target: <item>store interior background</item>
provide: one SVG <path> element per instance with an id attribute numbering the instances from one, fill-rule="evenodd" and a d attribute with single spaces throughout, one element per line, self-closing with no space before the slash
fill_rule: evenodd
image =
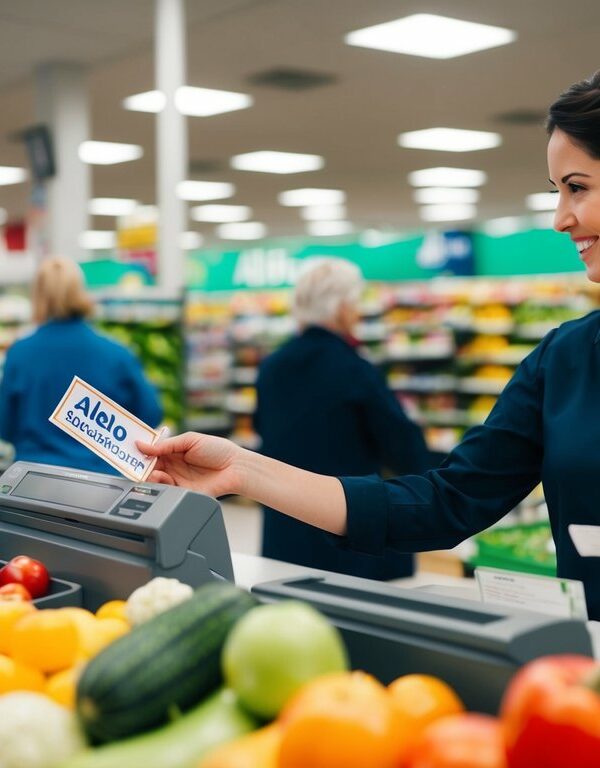
<path id="1" fill-rule="evenodd" d="M 548 191 L 543 120 L 547 105 L 566 87 L 599 67 L 600 6 L 593 0 L 455 1 L 341 0 L 191 0 L 176 3 L 184 14 L 185 50 L 172 51 L 175 62 L 185 53 L 185 85 L 251 96 L 250 106 L 221 114 L 185 117 L 178 125 L 187 139 L 183 154 L 171 146 L 176 163 L 185 158 L 185 180 L 233 184 L 230 197 L 184 201 L 172 190 L 177 221 L 157 209 L 160 168 L 170 161 L 156 139 L 159 115 L 125 109 L 125 98 L 157 89 L 157 9 L 168 0 L 19 0 L 0 0 L 0 166 L 24 171 L 0 176 L 0 211 L 5 236 L 0 239 L 0 354 L 28 325 L 27 287 L 38 258 L 57 249 L 48 225 L 53 188 L 60 176 L 36 184 L 22 131 L 40 124 L 40 92 L 48 74 L 67 70 L 78 80 L 80 100 L 74 107 L 90 140 L 134 144 L 144 151 L 138 159 L 117 164 L 84 166 L 89 200 L 76 195 L 72 203 L 82 222 L 75 246 L 65 255 L 79 259 L 100 301 L 99 324 L 141 353 L 148 373 L 161 388 L 172 428 L 214 431 L 256 448 L 251 422 L 257 362 L 294 330 L 287 311 L 290 286 L 301 261 L 311 256 L 340 255 L 358 262 L 369 281 L 360 331 L 366 354 L 380 366 L 406 407 L 424 424 L 432 449 L 444 454 L 470 425 L 482 421 L 519 360 L 550 327 L 597 306 L 568 237 L 551 232 L 551 202 L 543 201 L 533 210 L 527 196 Z M 437 59 L 348 45 L 344 37 L 353 31 L 419 13 L 429 13 L 508 29 L 517 34 L 512 43 L 452 58 Z M 484 171 L 485 183 L 466 189 L 470 210 L 437 212 L 417 200 L 419 188 L 408 182 L 410 173 L 437 166 Z M 456 152 L 400 147 L 397 135 L 436 126 L 499 133 L 501 145 L 485 150 Z M 322 169 L 291 174 L 235 170 L 230 158 L 262 149 L 322 156 Z M 254 507 L 227 503 L 225 513 L 233 551 L 257 552 L 260 516 Z M 280 193 L 301 188 L 342 190 L 345 208 L 326 211 L 307 221 L 299 207 L 279 204 Z M 264 226 L 237 234 L 221 230 L 217 222 L 198 221 L 194 208 L 210 204 L 249 206 L 243 217 Z M 539 491 L 508 523 L 543 519 L 543 500 Z M 129 201 L 126 216 L 93 214 L 97 198 Z M 169 243 L 173 266 L 166 268 L 160 237 L 165 231 L 179 235 Z M 58 147 L 60 116 L 56 116 L 49 135 Z M 1 447 L 0 462 L 10 462 L 10 447 Z"/>

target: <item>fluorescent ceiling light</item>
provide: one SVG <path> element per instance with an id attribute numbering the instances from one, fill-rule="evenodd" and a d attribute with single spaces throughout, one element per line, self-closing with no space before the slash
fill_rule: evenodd
<path id="1" fill-rule="evenodd" d="M 487 181 L 487 176 L 484 171 L 447 167 L 437 167 L 419 170 L 409 173 L 408 178 L 409 183 L 413 186 L 422 187 L 475 187 L 483 185 Z"/>
<path id="2" fill-rule="evenodd" d="M 114 231 L 85 231 L 80 234 L 78 241 L 80 247 L 89 250 L 104 250 L 113 248 L 116 243 L 116 235 Z"/>
<path id="3" fill-rule="evenodd" d="M 157 113 L 163 110 L 166 103 L 166 97 L 161 91 L 153 90 L 126 97 L 122 102 L 122 106 L 127 110 L 151 113 Z"/>
<path id="4" fill-rule="evenodd" d="M 346 35 L 344 39 L 347 44 L 356 46 L 412 55 L 441 59 L 451 58 L 513 42 L 517 36 L 514 31 L 504 28 L 475 23 L 433 14 L 416 14 L 399 19 L 354 31 Z"/>
<path id="5" fill-rule="evenodd" d="M 354 231 L 353 223 L 346 221 L 313 221 L 307 223 L 307 230 L 310 235 L 319 237 L 324 236 L 335 236 L 348 234 Z"/>
<path id="6" fill-rule="evenodd" d="M 251 240 L 263 238 L 266 234 L 267 230 L 265 225 L 260 222 L 243 222 L 239 223 L 225 223 L 217 227 L 216 232 L 221 239 L 228 240 Z"/>
<path id="7" fill-rule="evenodd" d="M 550 212 L 545 212 L 543 213 L 539 213 L 532 216 L 532 222 L 533 226 L 537 229 L 554 229 L 554 213 Z"/>
<path id="8" fill-rule="evenodd" d="M 89 164 L 108 165 L 131 161 L 141 158 L 143 154 L 143 149 L 140 145 L 111 142 L 89 141 L 83 141 L 79 147 L 79 158 L 84 162 Z"/>
<path id="9" fill-rule="evenodd" d="M 253 103 L 253 98 L 248 94 L 212 89 L 187 86 L 183 86 L 177 89 L 175 96 L 175 104 L 178 110 L 184 115 L 205 117 L 238 110 L 250 107 Z"/>
<path id="10" fill-rule="evenodd" d="M 137 201 L 132 199 L 116 198 L 95 198 L 89 201 L 88 210 L 91 215 L 106 216 L 124 216 L 133 213 L 138 205 Z"/>
<path id="11" fill-rule="evenodd" d="M 457 152 L 466 152 L 493 148 L 498 146 L 503 142 L 500 134 L 493 132 L 438 127 L 403 133 L 398 136 L 398 143 L 401 147 L 420 149 Z"/>
<path id="12" fill-rule="evenodd" d="M 475 206 L 466 204 L 464 205 L 458 204 L 456 205 L 431 205 L 425 206 L 420 209 L 420 215 L 422 220 L 431 222 L 440 221 L 451 221 L 471 219 L 475 217 L 477 211 Z"/>
<path id="13" fill-rule="evenodd" d="M 198 201 L 222 199 L 232 197 L 235 193 L 235 187 L 232 183 L 220 182 L 199 181 L 193 180 L 181 181 L 177 186 L 177 196 L 181 199 L 191 201 Z"/>
<path id="14" fill-rule="evenodd" d="M 232 167 L 238 170 L 283 174 L 287 174 L 319 170 L 324 166 L 324 158 L 318 155 L 273 151 L 258 151 L 233 156 L 230 162 Z"/>
<path id="15" fill-rule="evenodd" d="M 304 220 L 311 221 L 329 221 L 345 219 L 347 212 L 345 205 L 316 205 L 314 206 L 309 206 L 302 209 L 301 208 L 300 215 Z"/>
<path id="16" fill-rule="evenodd" d="M 194 250 L 200 248 L 204 242 L 204 238 L 201 233 L 193 231 L 181 232 L 179 243 L 182 250 Z"/>
<path id="17" fill-rule="evenodd" d="M 547 192 L 543 193 L 539 193 L 531 194 L 526 197 L 526 204 L 529 209 L 535 211 L 548 211 L 556 209 L 559 201 L 559 194 L 551 192 Z"/>
<path id="18" fill-rule="evenodd" d="M 420 204 L 432 204 L 475 203 L 479 200 L 480 194 L 478 190 L 470 188 L 435 187 L 433 188 L 424 188 L 416 189 L 413 193 L 414 201 Z"/>
<path id="19" fill-rule="evenodd" d="M 252 214 L 252 210 L 249 206 L 239 205 L 220 205 L 218 204 L 210 205 L 195 206 L 190 212 L 191 218 L 200 222 L 212 222 L 216 223 L 237 222 L 245 221 L 251 218 Z"/>
<path id="20" fill-rule="evenodd" d="M 486 234 L 493 237 L 500 237 L 515 234 L 526 229 L 526 223 L 522 217 L 512 216 L 507 216 L 488 220 L 482 224 L 482 231 Z"/>
<path id="21" fill-rule="evenodd" d="M 282 191 L 278 196 L 278 203 L 284 206 L 297 207 L 304 207 L 318 205 L 334 205 L 343 204 L 346 199 L 345 191 L 334 189 L 304 188 Z"/>
<path id="22" fill-rule="evenodd" d="M 24 182 L 28 178 L 28 174 L 25 168 L 5 166 L 0 166 L 0 185 L 10 185 Z"/>

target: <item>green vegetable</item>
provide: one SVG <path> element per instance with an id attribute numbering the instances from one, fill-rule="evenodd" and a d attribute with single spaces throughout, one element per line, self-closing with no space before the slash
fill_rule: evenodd
<path id="1" fill-rule="evenodd" d="M 60 767 L 63 768 L 189 768 L 214 747 L 236 738 L 256 728 L 257 724 L 250 715 L 240 708 L 232 691 L 222 689 L 170 724 L 145 734 L 83 752 Z"/>
<path id="2" fill-rule="evenodd" d="M 258 602 L 251 594 L 227 582 L 213 582 L 197 589 L 192 597 L 142 624 L 111 644 L 88 664 L 79 681 L 77 689 L 77 712 L 87 735 L 93 743 L 113 741 L 133 735 L 166 722 L 174 709 L 184 710 L 194 705 L 221 684 L 220 654 L 228 633 L 236 621 Z"/>

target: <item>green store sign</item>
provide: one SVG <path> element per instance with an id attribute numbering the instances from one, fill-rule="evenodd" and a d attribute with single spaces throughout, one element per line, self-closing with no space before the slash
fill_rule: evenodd
<path id="1" fill-rule="evenodd" d="M 368 281 L 402 281 L 427 279 L 442 274 L 456 274 L 455 265 L 461 263 L 461 258 L 452 260 L 451 256 L 470 257 L 469 268 L 457 273 L 487 276 L 524 275 L 581 271 L 583 267 L 568 237 L 550 230 L 530 230 L 502 237 L 494 237 L 480 233 L 417 233 L 400 238 L 372 243 L 359 242 L 325 245 L 313 242 L 289 240 L 233 251 L 204 250 L 189 253 L 187 263 L 187 287 L 195 290 L 216 291 L 283 288 L 294 284 L 297 274 L 306 259 L 322 257 L 340 257 L 357 264 Z M 448 239 L 448 234 L 459 235 L 461 239 Z"/>

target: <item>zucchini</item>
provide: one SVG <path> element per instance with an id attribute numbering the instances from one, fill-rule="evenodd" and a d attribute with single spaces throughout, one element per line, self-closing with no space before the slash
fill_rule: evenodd
<path id="1" fill-rule="evenodd" d="M 82 673 L 77 686 L 76 709 L 84 731 L 92 744 L 115 741 L 155 727 L 167 721 L 173 712 L 184 711 L 202 699 L 222 683 L 220 656 L 225 639 L 235 622 L 258 602 L 251 594 L 227 582 L 214 582 L 198 588 L 192 597 L 133 629 L 130 633 L 118 639 L 90 661 Z"/>
<path id="2" fill-rule="evenodd" d="M 239 706 L 234 693 L 227 689 L 221 689 L 175 721 L 156 730 L 121 741 L 82 751 L 61 766 L 61 768 L 189 768 L 219 745 L 238 738 L 257 727 L 255 720 Z"/>

